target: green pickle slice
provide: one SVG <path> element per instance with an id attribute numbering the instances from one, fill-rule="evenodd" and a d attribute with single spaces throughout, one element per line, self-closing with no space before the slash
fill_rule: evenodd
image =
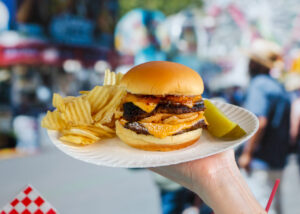
<path id="1" fill-rule="evenodd" d="M 245 135 L 246 135 L 245 129 L 244 131 L 239 125 L 236 125 L 235 128 L 232 129 L 229 133 L 225 134 L 222 138 L 226 140 L 235 140 L 240 138 L 244 136 Z"/>
<path id="2" fill-rule="evenodd" d="M 205 117 L 208 123 L 208 130 L 213 136 L 227 140 L 234 140 L 239 138 L 245 135 L 246 133 L 239 125 L 229 119 L 212 103 L 208 100 L 204 100 L 204 103 L 206 108 L 204 114 Z"/>

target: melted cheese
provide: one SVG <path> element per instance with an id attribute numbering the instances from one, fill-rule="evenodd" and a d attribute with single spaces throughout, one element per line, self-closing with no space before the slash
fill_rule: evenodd
<path id="1" fill-rule="evenodd" d="M 160 138 L 164 138 L 168 136 L 170 136 L 184 129 L 186 129 L 190 127 L 200 120 L 204 118 L 203 113 L 199 113 L 199 116 L 193 120 L 188 122 L 172 125 L 171 124 L 153 123 L 140 123 L 145 127 L 146 127 L 149 133 L 154 136 Z"/>
<path id="2" fill-rule="evenodd" d="M 139 98 L 131 94 L 128 94 L 125 99 L 124 102 L 132 102 L 133 104 L 141 109 L 146 112 L 149 113 L 155 109 L 157 105 L 157 103 L 150 102 L 148 103 L 143 100 L 144 99 L 139 99 Z"/>
<path id="3" fill-rule="evenodd" d="M 151 103 L 137 102 L 133 102 L 134 105 L 138 107 L 144 111 L 148 113 L 152 112 L 156 107 L 158 105 L 155 103 Z"/>
<path id="4" fill-rule="evenodd" d="M 124 102 L 131 102 L 136 106 L 143 110 L 144 111 L 148 113 L 152 112 L 156 107 L 159 101 L 159 99 L 153 99 L 146 101 L 148 100 L 144 98 L 140 98 L 136 96 L 131 94 L 127 94 L 127 95 L 125 98 Z M 183 102 L 182 104 L 190 108 L 192 108 L 194 105 L 193 100 L 191 100 L 187 102 Z"/>

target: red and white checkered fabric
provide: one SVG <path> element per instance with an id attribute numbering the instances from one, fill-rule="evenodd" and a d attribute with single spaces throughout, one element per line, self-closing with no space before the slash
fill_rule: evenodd
<path id="1" fill-rule="evenodd" d="M 0 214 L 56 214 L 57 212 L 39 193 L 31 186 L 29 185 L 21 192 L 9 203 L 0 211 Z"/>

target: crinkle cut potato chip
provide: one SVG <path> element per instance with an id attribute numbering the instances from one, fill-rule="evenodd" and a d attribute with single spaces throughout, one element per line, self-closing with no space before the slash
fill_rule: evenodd
<path id="1" fill-rule="evenodd" d="M 117 75 L 116 73 L 116 85 L 119 85 L 121 80 L 123 76 L 123 74 L 122 73 L 118 73 Z"/>
<path id="2" fill-rule="evenodd" d="M 67 130 L 63 130 L 62 133 L 64 135 L 76 135 L 88 138 L 95 141 L 99 140 L 101 139 L 97 136 L 95 135 L 97 134 L 87 129 L 83 128 L 75 127 L 76 128 L 72 128 Z"/>
<path id="3" fill-rule="evenodd" d="M 105 123 L 109 123 L 111 120 L 113 116 L 113 115 L 121 103 L 122 99 L 126 92 L 125 88 L 121 87 L 114 87 L 111 93 L 111 97 L 108 99 L 110 99 L 105 106 L 96 113 L 93 118 L 97 123 L 98 121 L 103 124 Z"/>
<path id="4" fill-rule="evenodd" d="M 108 68 L 105 72 L 104 85 L 103 83 L 104 87 L 106 85 L 116 85 L 116 76 L 115 72 L 110 72 L 110 71 Z"/>
<path id="5" fill-rule="evenodd" d="M 83 94 L 87 94 L 91 91 L 80 91 L 79 93 L 83 95 Z"/>
<path id="6" fill-rule="evenodd" d="M 64 112 L 65 110 L 65 102 L 63 97 L 56 93 L 54 93 L 53 96 L 52 103 L 53 107 L 58 108 L 56 109 L 60 112 Z"/>
<path id="7" fill-rule="evenodd" d="M 97 142 L 92 140 L 88 138 L 87 138 L 77 135 L 64 135 L 59 138 L 62 142 L 63 141 L 76 144 L 88 145 Z"/>
<path id="8" fill-rule="evenodd" d="M 114 130 L 113 132 L 111 132 L 106 130 L 106 128 L 110 129 L 109 127 L 104 126 L 102 127 L 106 127 L 105 128 L 97 127 L 93 125 L 91 126 L 80 127 L 80 128 L 85 129 L 89 131 L 95 135 L 96 136 L 102 139 L 103 138 L 110 138 L 114 136 L 115 134 Z"/>
<path id="9" fill-rule="evenodd" d="M 81 97 L 78 97 L 71 102 L 66 105 L 66 107 L 65 112 L 62 113 L 62 117 L 68 124 L 77 125 L 85 125 L 92 124 L 93 120 L 91 114 L 91 107 L 89 101 Z"/>
<path id="10" fill-rule="evenodd" d="M 46 116 L 42 119 L 42 127 L 53 130 L 58 130 L 61 134 L 60 140 L 66 142 L 85 145 L 94 143 L 104 138 L 111 138 L 115 136 L 114 122 L 115 114 L 116 112 L 120 111 L 120 104 L 126 92 L 125 89 L 118 86 L 123 75 L 120 73 L 116 74 L 107 70 L 105 73 L 104 86 L 96 86 L 90 91 L 79 91 L 81 95 L 77 97 L 71 96 L 63 97 L 56 93 L 53 94 L 53 105 L 57 109 L 53 112 L 48 111 Z"/>
<path id="11" fill-rule="evenodd" d="M 71 102 L 77 97 L 72 96 L 68 96 L 63 98 L 64 100 L 65 105 L 66 104 Z"/>
<path id="12" fill-rule="evenodd" d="M 52 112 L 50 111 L 48 111 L 45 117 L 42 119 L 41 126 L 48 129 L 55 130 L 62 130 L 67 128 L 67 124 L 61 117 L 60 113 L 56 110 Z"/>
<path id="13" fill-rule="evenodd" d="M 95 123 L 95 127 L 92 128 L 96 128 L 99 130 L 97 131 L 104 134 L 102 135 L 105 135 L 109 137 L 110 135 L 111 137 L 115 135 L 115 129 L 113 129 L 107 126 L 103 125 L 99 123 Z"/>
<path id="14" fill-rule="evenodd" d="M 111 72 L 108 68 L 105 72 L 104 85 L 103 83 L 104 87 L 106 85 L 119 85 L 121 80 L 123 76 L 123 74 L 121 73 L 116 74 L 115 72 Z"/>
<path id="15" fill-rule="evenodd" d="M 92 114 L 94 114 L 96 113 L 102 108 L 106 105 L 107 105 L 110 100 L 110 94 L 112 94 L 112 91 L 114 87 L 108 86 L 96 86 L 88 93 L 86 97 L 90 104 L 91 104 L 91 108 Z"/>

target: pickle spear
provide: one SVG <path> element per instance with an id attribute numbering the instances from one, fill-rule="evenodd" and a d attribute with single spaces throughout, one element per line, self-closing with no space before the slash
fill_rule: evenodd
<path id="1" fill-rule="evenodd" d="M 246 133 L 239 125 L 229 119 L 212 103 L 208 100 L 204 100 L 204 103 L 206 108 L 204 114 L 205 117 L 208 123 L 208 131 L 213 135 L 216 137 L 225 139 L 226 140 L 234 140 L 239 138 L 245 135 Z"/>

